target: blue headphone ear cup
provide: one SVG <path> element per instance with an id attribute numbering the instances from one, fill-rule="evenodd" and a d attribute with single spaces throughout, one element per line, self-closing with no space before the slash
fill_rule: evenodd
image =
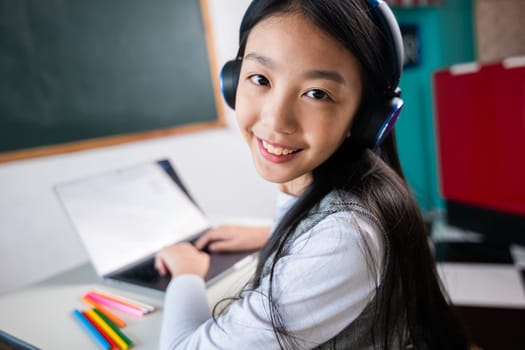
<path id="1" fill-rule="evenodd" d="M 400 97 L 395 96 L 388 99 L 382 104 L 373 108 L 366 109 L 360 112 L 355 120 L 351 130 L 351 138 L 364 147 L 371 148 L 375 148 L 379 147 L 392 130 L 397 120 L 404 103 Z"/>
<path id="2" fill-rule="evenodd" d="M 230 108 L 235 109 L 236 93 L 240 73 L 241 65 L 242 61 L 237 59 L 228 61 L 223 67 L 220 74 L 220 84 L 223 97 Z"/>
<path id="3" fill-rule="evenodd" d="M 389 99 L 385 109 L 380 113 L 385 113 L 383 118 L 382 123 L 377 130 L 376 134 L 372 143 L 372 147 L 375 148 L 380 146 L 386 138 L 392 131 L 397 121 L 402 108 L 404 104 L 404 102 L 401 98 L 396 96 Z"/>

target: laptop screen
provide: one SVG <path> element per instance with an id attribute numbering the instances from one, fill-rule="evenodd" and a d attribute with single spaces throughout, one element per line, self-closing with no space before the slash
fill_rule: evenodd
<path id="1" fill-rule="evenodd" d="M 93 265 L 98 274 L 103 276 L 152 254 L 167 245 L 186 240 L 210 227 L 208 220 L 202 212 L 167 172 L 160 162 L 151 162 L 108 172 L 71 182 L 55 185 L 55 191 L 85 247 Z"/>

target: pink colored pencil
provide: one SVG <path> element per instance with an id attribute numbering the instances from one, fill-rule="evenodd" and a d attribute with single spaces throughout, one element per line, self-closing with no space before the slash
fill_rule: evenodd
<path id="1" fill-rule="evenodd" d="M 115 309 L 129 314 L 137 317 L 141 317 L 145 314 L 140 310 L 125 304 L 120 303 L 114 300 L 105 298 L 99 295 L 87 292 L 84 296 L 101 304 Z"/>
<path id="2" fill-rule="evenodd" d="M 113 300 L 122 304 L 129 305 L 127 306 L 133 307 L 140 310 L 145 314 L 154 311 L 155 308 L 153 306 L 144 304 L 137 301 L 134 301 L 130 299 L 119 296 L 112 295 L 98 291 L 94 290 L 92 290 L 87 293 L 90 293 L 95 294 L 107 299 Z"/>

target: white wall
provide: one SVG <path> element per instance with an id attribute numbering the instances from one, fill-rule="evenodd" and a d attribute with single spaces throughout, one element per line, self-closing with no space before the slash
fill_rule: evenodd
<path id="1" fill-rule="evenodd" d="M 0 293 L 16 289 L 87 261 L 88 257 L 52 192 L 52 186 L 57 183 L 70 180 L 132 164 L 164 158 L 170 159 L 196 199 L 213 220 L 221 222 L 230 218 L 246 217 L 268 221 L 273 213 L 275 186 L 260 179 L 253 168 L 249 152 L 238 130 L 233 113 L 228 110 L 228 124 L 226 128 L 99 149 L 56 156 L 0 164 Z M 234 57 L 237 49 L 238 28 L 242 14 L 248 4 L 249 0 L 209 0 L 219 65 Z"/>

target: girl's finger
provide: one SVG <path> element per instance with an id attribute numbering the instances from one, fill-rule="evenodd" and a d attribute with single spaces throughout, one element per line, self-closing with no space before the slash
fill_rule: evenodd
<path id="1" fill-rule="evenodd" d="M 227 239 L 229 236 L 228 232 L 220 228 L 216 228 L 218 229 L 213 229 L 209 231 L 200 237 L 195 243 L 195 247 L 200 250 L 201 250 L 213 241 L 217 241 Z"/>
<path id="2" fill-rule="evenodd" d="M 210 243 L 209 242 L 208 249 L 209 251 L 214 252 L 228 252 L 236 250 L 236 246 L 234 241 L 232 240 L 217 240 L 219 241 L 214 241 Z"/>
<path id="3" fill-rule="evenodd" d="M 163 262 L 159 255 L 156 255 L 155 258 L 154 266 L 161 276 L 162 276 L 166 275 L 167 271 L 166 272 L 166 267 Z"/>
<path id="4" fill-rule="evenodd" d="M 198 239 L 195 243 L 195 247 L 199 250 L 201 250 L 208 245 L 209 242 L 213 240 L 213 232 L 210 232 L 206 233 L 200 237 Z"/>

